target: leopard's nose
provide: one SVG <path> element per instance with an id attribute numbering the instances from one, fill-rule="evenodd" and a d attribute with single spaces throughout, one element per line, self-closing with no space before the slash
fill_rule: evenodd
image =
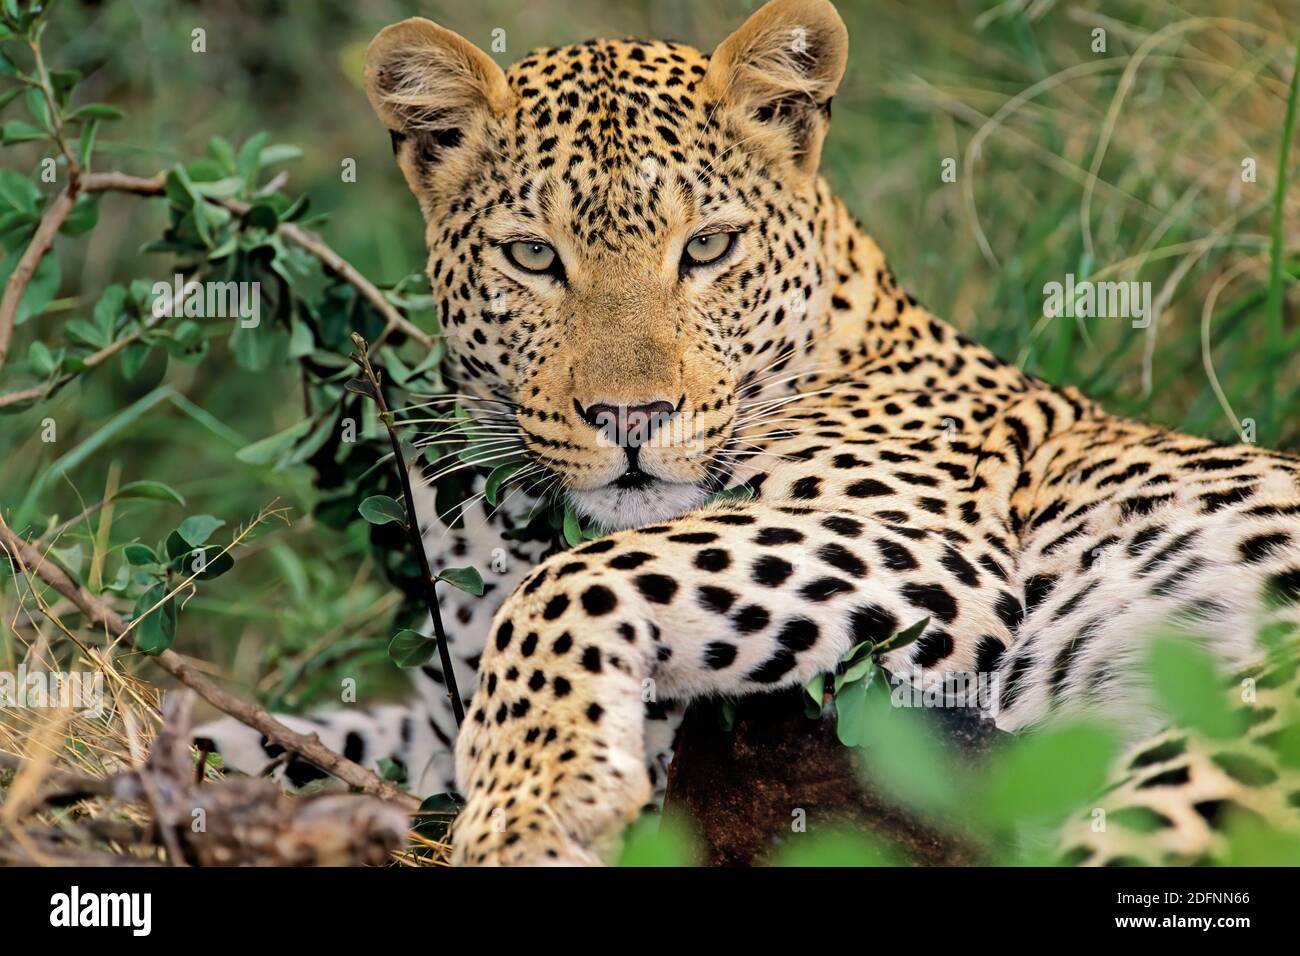
<path id="1" fill-rule="evenodd" d="M 618 446 L 636 448 L 646 443 L 662 423 L 672 417 L 676 410 L 673 404 L 667 401 L 654 401 L 642 404 L 628 405 L 617 405 L 606 403 L 597 403 L 584 407 L 575 398 L 574 406 L 577 413 L 582 419 L 600 431 L 602 439 Z"/>

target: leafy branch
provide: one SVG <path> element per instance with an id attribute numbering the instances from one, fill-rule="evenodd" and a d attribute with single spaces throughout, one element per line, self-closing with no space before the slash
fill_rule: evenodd
<path id="1" fill-rule="evenodd" d="M 0 367 L 4 363 L 20 303 L 34 273 L 73 210 L 78 192 L 118 191 L 143 196 L 164 196 L 170 174 L 161 172 L 148 179 L 117 172 L 107 172 L 80 177 L 59 194 L 46 210 L 33 237 L 6 283 L 3 299 L 0 303 Z M 434 349 L 435 339 L 405 318 L 380 290 L 318 236 L 291 223 L 280 223 L 278 233 L 317 259 L 328 270 L 355 288 L 385 318 L 386 322 L 375 342 L 380 344 L 397 331 L 428 349 Z M 149 316 L 136 329 L 80 360 L 79 372 L 93 368 L 138 340 L 161 321 L 161 316 Z M 68 373 L 43 386 L 0 395 L 0 408 L 47 397 L 76 377 L 76 373 Z M 248 216 L 254 207 L 237 199 L 201 196 L 201 200 L 223 208 L 240 217 Z"/>

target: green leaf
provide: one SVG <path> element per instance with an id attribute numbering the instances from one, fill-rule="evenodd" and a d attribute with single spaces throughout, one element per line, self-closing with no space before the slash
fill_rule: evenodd
<path id="1" fill-rule="evenodd" d="M 865 640 L 854 645 L 842 655 L 838 664 L 838 669 L 842 671 L 855 665 L 865 659 L 870 659 L 876 647 L 870 640 Z"/>
<path id="2" fill-rule="evenodd" d="M 1242 808 L 1232 807 L 1231 803 L 1226 813 L 1227 849 L 1221 861 L 1215 861 L 1224 867 L 1300 867 L 1300 835 L 1280 829 L 1278 825 Z"/>
<path id="3" fill-rule="evenodd" d="M 276 544 L 269 549 L 270 556 L 280 571 L 280 575 L 287 585 L 294 599 L 300 602 L 306 602 L 310 591 L 310 580 L 305 561 L 292 548 L 284 544 Z"/>
<path id="4" fill-rule="evenodd" d="M 182 506 L 186 503 L 184 497 L 169 486 L 161 482 L 150 480 L 138 480 L 119 487 L 114 499 L 138 499 L 162 501 L 170 501 Z"/>
<path id="5" fill-rule="evenodd" d="M 407 781 L 407 768 L 399 761 L 388 757 L 377 760 L 377 769 L 382 779 L 401 785 Z"/>
<path id="6" fill-rule="evenodd" d="M 841 656 L 834 673 L 833 692 L 838 693 L 844 684 L 864 678 L 874 671 L 874 646 L 871 641 L 863 641 L 853 646 Z"/>
<path id="7" fill-rule="evenodd" d="M 125 347 L 121 354 L 120 367 L 125 380 L 130 381 L 135 379 L 153 351 L 151 347 L 140 342 L 136 341 Z"/>
<path id="8" fill-rule="evenodd" d="M 123 552 L 128 563 L 133 566 L 146 566 L 160 563 L 157 555 L 152 549 L 145 545 L 138 543 L 133 543 L 125 546 Z"/>
<path id="9" fill-rule="evenodd" d="M 66 235 L 74 237 L 83 235 L 98 225 L 100 193 L 82 194 L 76 201 L 68 217 L 60 227 L 60 232 Z"/>
<path id="10" fill-rule="evenodd" d="M 256 186 L 260 164 L 260 155 L 268 137 L 267 132 L 258 132 L 243 143 L 238 153 L 236 161 L 236 172 L 250 188 Z"/>
<path id="11" fill-rule="evenodd" d="M 278 144 L 265 147 L 259 153 L 258 162 L 261 167 L 265 167 L 282 162 L 292 161 L 301 158 L 304 150 L 296 146 L 285 144 Z"/>
<path id="12" fill-rule="evenodd" d="M 825 687 L 826 673 L 818 673 L 804 685 L 805 692 L 810 700 L 815 704 L 819 711 L 823 704 L 825 695 Z"/>
<path id="13" fill-rule="evenodd" d="M 236 159 L 234 151 L 228 141 L 219 136 L 212 136 L 208 142 L 207 147 L 207 155 L 218 163 L 224 172 L 232 175 L 236 173 Z"/>
<path id="14" fill-rule="evenodd" d="M 77 108 L 66 117 L 71 121 L 83 121 L 92 119 L 104 121 L 110 121 L 122 119 L 125 115 L 124 111 L 112 105 L 103 103 L 90 103 Z"/>
<path id="15" fill-rule="evenodd" d="M 226 522 L 209 515 L 201 514 L 188 517 L 177 527 L 177 532 L 184 541 L 193 548 L 197 548 L 205 543 L 214 531 L 223 526 Z"/>
<path id="16" fill-rule="evenodd" d="M 874 653 L 878 655 L 890 651 L 895 651 L 912 643 L 921 637 L 930 622 L 930 617 L 926 618 L 916 623 L 888 638 L 874 648 Z"/>
<path id="17" fill-rule="evenodd" d="M 447 475 L 436 483 L 435 502 L 436 513 L 442 522 L 452 529 L 464 528 L 464 504 L 471 496 L 469 476 L 462 472 Z"/>
<path id="18" fill-rule="evenodd" d="M 870 682 L 858 681 L 842 687 L 835 697 L 837 720 L 836 726 L 838 740 L 847 747 L 858 747 L 866 743 L 869 738 L 869 724 L 871 715 Z"/>
<path id="19" fill-rule="evenodd" d="M 566 503 L 564 512 L 562 529 L 565 542 L 570 547 L 576 546 L 584 541 L 586 537 L 577 514 Z"/>
<path id="20" fill-rule="evenodd" d="M 66 335 L 76 342 L 97 349 L 102 348 L 109 344 L 110 340 L 97 325 L 84 319 L 74 319 L 65 323 L 64 330 Z"/>
<path id="21" fill-rule="evenodd" d="M 978 798 L 981 815 L 991 824 L 1004 826 L 1027 825 L 1051 827 L 1097 798 L 1106 781 L 1108 771 L 1116 748 L 1113 733 L 1096 724 L 1070 723 L 1047 728 L 1018 737 L 996 756 Z"/>
<path id="22" fill-rule="evenodd" d="M 201 360 L 207 350 L 207 338 L 200 324 L 190 318 L 180 322 L 172 331 L 171 338 L 162 340 L 169 354 L 182 361 L 193 364 Z"/>
<path id="23" fill-rule="evenodd" d="M 28 178 L 13 170 L 0 170 L 0 203 L 9 208 L 33 219 L 37 217 L 41 198 L 40 190 Z"/>
<path id="24" fill-rule="evenodd" d="M 171 646 L 175 637 L 177 614 L 174 598 L 168 600 L 150 613 L 149 609 L 166 595 L 168 590 L 165 584 L 159 583 L 147 590 L 137 601 L 132 614 L 133 622 L 138 620 L 131 632 L 136 647 L 146 654 L 157 654 Z"/>
<path id="25" fill-rule="evenodd" d="M 190 210 L 190 216 L 198 235 L 204 246 L 209 249 L 213 247 L 212 222 L 208 205 L 201 197 L 196 187 L 192 192 L 201 198 L 196 200 Z"/>
<path id="26" fill-rule="evenodd" d="M 448 568 L 438 574 L 436 579 L 447 583 L 471 595 L 482 596 L 485 589 L 483 580 L 478 570 L 471 566 L 456 568 Z"/>
<path id="27" fill-rule="evenodd" d="M 5 144 L 41 140 L 48 138 L 48 133 L 22 120 L 11 120 L 0 126 L 0 142 Z"/>
<path id="28" fill-rule="evenodd" d="M 218 546 L 207 546 L 193 549 L 180 560 L 180 569 L 186 576 L 197 573 L 197 579 L 204 581 L 211 580 L 221 576 L 234 567 L 233 556 Z"/>
<path id="29" fill-rule="evenodd" d="M 215 262 L 228 257 L 238 250 L 239 239 L 238 235 L 232 234 L 224 241 L 218 244 L 211 249 L 208 254 L 208 259 Z"/>
<path id="30" fill-rule="evenodd" d="M 292 324 L 288 354 L 288 359 L 298 359 L 310 355 L 315 349 L 315 342 L 310 325 L 307 322 L 295 319 Z"/>
<path id="31" fill-rule="evenodd" d="M 72 90 L 84 78 L 79 70 L 65 69 L 53 69 L 48 72 L 50 84 L 55 94 L 55 99 L 61 111 L 66 109 Z"/>
<path id="32" fill-rule="evenodd" d="M 29 86 L 26 91 L 25 100 L 28 111 L 41 129 L 48 132 L 52 128 L 49 105 L 43 92 L 39 89 Z"/>
<path id="33" fill-rule="evenodd" d="M 103 581 L 101 594 L 109 591 L 123 596 L 130 586 L 131 572 L 127 563 L 121 563 L 112 581 Z"/>
<path id="34" fill-rule="evenodd" d="M 35 374 L 43 377 L 51 375 L 58 367 L 59 363 L 55 356 L 45 344 L 38 340 L 34 340 L 29 347 L 28 354 L 28 363 Z"/>
<path id="35" fill-rule="evenodd" d="M 283 222 L 293 222 L 298 220 L 306 213 L 310 206 L 310 197 L 304 194 L 299 196 L 282 212 L 280 217 Z"/>
<path id="36" fill-rule="evenodd" d="M 189 210 L 195 203 L 202 200 L 195 194 L 190 178 L 184 168 L 178 164 L 171 169 L 167 174 L 164 181 L 164 191 L 170 202 L 182 210 Z"/>
<path id="37" fill-rule="evenodd" d="M 954 813 L 965 796 L 966 785 L 959 766 L 942 747 L 933 727 L 920 710 L 892 706 L 891 695 L 886 682 L 862 680 L 849 685 L 836 698 L 837 712 L 846 694 L 858 709 L 851 716 L 857 721 L 851 732 L 862 746 L 860 754 L 872 784 L 895 797 L 903 805 L 925 813 Z"/>
<path id="38" fill-rule="evenodd" d="M 876 667 L 875 661 L 870 655 L 854 662 L 841 674 L 836 675 L 835 688 L 837 693 L 844 685 L 871 678 L 874 674 Z"/>
<path id="39" fill-rule="evenodd" d="M 354 378 L 346 381 L 344 387 L 346 391 L 358 394 L 372 399 L 377 398 L 373 388 L 368 380 L 359 378 Z"/>
<path id="40" fill-rule="evenodd" d="M 44 312 L 56 294 L 61 281 L 61 272 L 58 256 L 48 253 L 41 260 L 34 271 L 22 298 L 16 318 L 16 324 L 21 325 L 31 318 Z M 21 254 L 21 250 L 14 250 L 0 265 L 0 286 L 3 286 L 14 269 Z"/>
<path id="41" fill-rule="evenodd" d="M 271 366 L 277 354 L 276 350 L 283 346 L 287 349 L 288 336 L 277 328 L 268 328 L 266 322 L 254 327 L 246 327 L 237 323 L 230 334 L 229 345 L 240 368 L 252 372 L 264 371 Z"/>
<path id="42" fill-rule="evenodd" d="M 98 128 L 98 121 L 90 120 L 82 126 L 81 133 L 78 140 L 78 147 L 79 161 L 83 169 L 90 169 Z"/>
<path id="43" fill-rule="evenodd" d="M 238 460 L 255 465 L 267 465 L 279 460 L 283 454 L 289 451 L 297 440 L 307 434 L 311 429 L 311 419 L 303 419 L 285 430 L 254 442 L 240 449 L 235 455 Z"/>
<path id="44" fill-rule="evenodd" d="M 94 325 L 101 331 L 103 340 L 107 343 L 111 341 L 118 321 L 124 311 L 127 294 L 126 288 L 116 283 L 106 288 L 96 303 L 92 314 Z"/>
<path id="45" fill-rule="evenodd" d="M 259 201 L 250 207 L 244 218 L 246 225 L 252 228 L 259 228 L 267 232 L 273 232 L 279 227 L 279 218 L 273 205 L 264 201 Z"/>
<path id="46" fill-rule="evenodd" d="M 226 174 L 218 162 L 205 157 L 192 160 L 184 164 L 184 169 L 196 191 L 202 186 L 224 178 Z"/>
<path id="47" fill-rule="evenodd" d="M 493 469 L 489 474 L 484 487 L 485 500 L 494 508 L 498 503 L 498 496 L 503 486 L 514 476 L 528 466 L 528 462 L 514 462 L 501 465 Z"/>
<path id="48" fill-rule="evenodd" d="M 389 496 L 379 495 L 368 497 L 361 502 L 358 510 L 362 517 L 371 524 L 381 525 L 390 522 L 394 522 L 405 525 L 406 519 L 405 509 L 402 503 Z"/>
<path id="49" fill-rule="evenodd" d="M 179 533 L 175 530 L 170 532 L 166 539 L 164 549 L 169 560 L 173 560 L 181 558 L 190 552 L 191 547 Z"/>
<path id="50" fill-rule="evenodd" d="M 305 462 L 324 446 L 337 431 L 340 423 L 333 414 L 322 414 L 311 432 L 304 438 L 296 443 L 276 467 L 287 467 Z M 313 420 L 307 420 L 310 425 Z"/>
<path id="51" fill-rule="evenodd" d="M 414 830 L 425 838 L 435 842 L 445 842 L 453 820 L 464 807 L 464 800 L 456 793 L 439 793 L 426 798 L 421 804 L 415 816 Z"/>
<path id="52" fill-rule="evenodd" d="M 1206 650 L 1187 639 L 1164 637 L 1152 643 L 1149 661 L 1154 688 L 1158 699 L 1175 723 L 1190 726 L 1215 739 L 1227 739 L 1239 736 L 1243 728 L 1229 705 L 1225 682 L 1218 672 L 1213 657 Z"/>
<path id="53" fill-rule="evenodd" d="M 389 642 L 388 653 L 393 662 L 402 668 L 415 668 L 427 663 L 432 659 L 437 650 L 436 640 L 409 629 L 405 629 L 398 632 Z"/>
<path id="54" fill-rule="evenodd" d="M 691 867 L 697 864 L 698 854 L 695 841 L 685 820 L 680 816 L 663 816 L 656 814 L 645 814 L 628 829 L 617 866 L 624 868 L 642 868 Z"/>

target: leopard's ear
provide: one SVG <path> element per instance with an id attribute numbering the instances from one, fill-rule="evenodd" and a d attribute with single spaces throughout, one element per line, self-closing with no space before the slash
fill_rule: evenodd
<path id="1" fill-rule="evenodd" d="M 773 145 L 790 156 L 798 167 L 812 174 L 817 168 L 823 139 L 829 122 L 831 100 L 844 73 L 849 38 L 843 22 L 830 0 L 770 0 L 715 49 L 703 85 L 709 96 L 741 110 L 773 132 Z"/>
<path id="2" fill-rule="evenodd" d="M 439 163 L 492 115 L 508 110 L 515 99 L 502 70 L 489 56 L 466 39 L 423 18 L 411 18 L 386 27 L 370 43 L 365 54 L 364 77 L 366 91 L 373 108 L 390 131 L 395 153 L 411 187 L 422 200 L 431 166 Z"/>

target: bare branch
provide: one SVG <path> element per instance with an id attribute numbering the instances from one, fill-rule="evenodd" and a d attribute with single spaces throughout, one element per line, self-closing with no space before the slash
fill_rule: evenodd
<path id="1" fill-rule="evenodd" d="M 76 181 L 59 194 L 45 211 L 32 239 L 6 282 L 4 294 L 0 302 L 0 367 L 7 357 L 21 300 L 30 280 L 41 260 L 52 244 L 55 236 L 71 212 L 76 200 Z"/>

